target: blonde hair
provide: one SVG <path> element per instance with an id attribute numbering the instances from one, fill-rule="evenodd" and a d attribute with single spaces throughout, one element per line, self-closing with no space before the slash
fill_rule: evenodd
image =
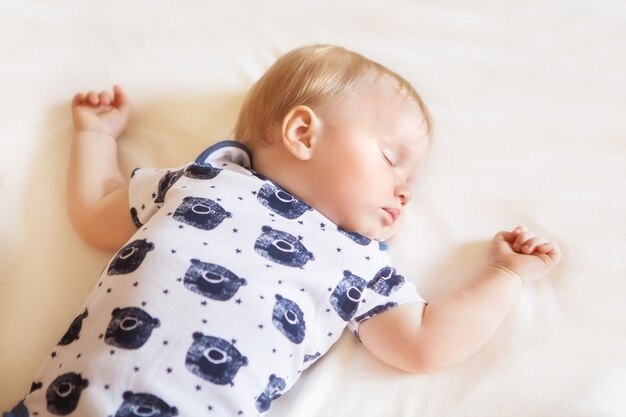
<path id="1" fill-rule="evenodd" d="M 311 45 L 292 50 L 278 59 L 252 87 L 245 98 L 234 129 L 234 138 L 245 143 L 269 142 L 272 138 L 278 137 L 283 119 L 291 109 L 299 105 L 306 105 L 319 112 L 339 99 L 348 97 L 362 87 L 362 81 L 367 74 L 374 70 L 378 76 L 388 75 L 397 81 L 399 90 L 417 102 L 424 117 L 429 135 L 432 131 L 432 123 L 430 115 L 424 103 L 412 85 L 399 75 L 380 64 L 354 52 L 341 47 L 329 45 Z"/>

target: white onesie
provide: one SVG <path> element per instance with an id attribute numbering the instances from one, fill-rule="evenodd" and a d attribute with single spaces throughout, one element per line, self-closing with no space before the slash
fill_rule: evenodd
<path id="1" fill-rule="evenodd" d="M 37 375 L 30 394 L 12 411 L 14 416 L 74 415 L 83 417 L 254 416 L 265 414 L 275 399 L 292 387 L 302 372 L 336 343 L 346 326 L 356 333 L 359 322 L 405 302 L 424 302 L 413 286 L 393 269 L 384 244 L 340 229 L 327 218 L 268 179 L 250 170 L 250 154 L 243 144 L 233 141 L 222 141 L 210 147 L 195 161 L 175 170 L 134 170 L 129 187 L 131 213 L 139 230 L 108 264 L 86 303 Z"/>

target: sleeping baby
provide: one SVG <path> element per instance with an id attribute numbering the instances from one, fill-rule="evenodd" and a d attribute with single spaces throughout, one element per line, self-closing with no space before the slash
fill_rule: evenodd
<path id="1" fill-rule="evenodd" d="M 494 234 L 485 264 L 469 286 L 425 302 L 410 281 L 392 266 L 385 241 L 399 230 L 416 174 L 424 164 L 431 145 L 432 125 L 427 108 L 415 89 L 402 77 L 378 63 L 338 46 L 316 45 L 295 49 L 279 59 L 254 85 L 244 101 L 232 139 L 216 143 L 187 164 L 167 169 L 136 169 L 128 181 L 118 169 L 117 141 L 129 121 L 130 103 L 122 88 L 116 85 L 111 92 L 77 94 L 71 102 L 75 132 L 72 144 L 67 187 L 69 217 L 78 234 L 95 247 L 116 251 L 86 301 L 37 374 L 29 394 L 5 417 L 48 416 L 252 416 L 266 414 L 274 401 L 294 385 L 304 370 L 321 358 L 348 327 L 375 357 L 405 372 L 430 373 L 457 365 L 477 352 L 497 330 L 524 285 L 543 277 L 560 261 L 559 247 L 522 226 Z"/>

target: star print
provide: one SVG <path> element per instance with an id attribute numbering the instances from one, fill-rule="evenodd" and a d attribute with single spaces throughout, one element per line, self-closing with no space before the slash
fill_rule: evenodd
<path id="1" fill-rule="evenodd" d="M 279 285 L 282 284 L 282 280 L 279 280 L 278 283 Z"/>
<path id="2" fill-rule="evenodd" d="M 330 332 L 328 333 L 328 337 L 330 337 L 334 334 L 331 332 Z"/>
<path id="3" fill-rule="evenodd" d="M 177 282 L 181 282 L 182 280 L 182 278 L 177 278 Z"/>
<path id="4" fill-rule="evenodd" d="M 203 319 L 202 322 L 203 324 L 207 324 L 209 322 L 205 319 Z"/>
<path id="5" fill-rule="evenodd" d="M 229 165 L 227 163 L 223 163 L 222 165 L 223 167 L 227 167 Z"/>
<path id="6" fill-rule="evenodd" d="M 260 295 L 260 299 L 262 299 L 262 300 L 266 298 L 262 295 Z"/>
<path id="7" fill-rule="evenodd" d="M 208 406 L 208 410 L 211 411 L 213 410 L 213 407 L 212 406 Z"/>
<path id="8" fill-rule="evenodd" d="M 328 292 L 331 292 L 332 290 L 332 288 L 330 287 L 328 287 Z"/>
<path id="9" fill-rule="evenodd" d="M 369 261 L 371 258 L 368 256 L 366 256 L 365 259 Z"/>
<path id="10" fill-rule="evenodd" d="M 303 292 L 305 291 L 305 288 L 301 288 L 300 291 Z"/>
<path id="11" fill-rule="evenodd" d="M 114 355 L 115 354 L 115 350 L 111 350 L 110 353 L 110 355 Z"/>
<path id="12" fill-rule="evenodd" d="M 53 351 L 51 354 L 51 357 L 54 358 L 57 356 L 56 352 Z"/>
<path id="13" fill-rule="evenodd" d="M 260 324 L 258 325 L 259 329 L 263 329 L 264 327 L 264 325 L 262 324 Z"/>
<path id="14" fill-rule="evenodd" d="M 331 309 L 326 309 L 326 312 L 329 313 L 331 312 Z"/>
<path id="15" fill-rule="evenodd" d="M 335 249 L 338 251 L 336 252 L 340 252 L 343 250 L 340 248 Z"/>
<path id="16" fill-rule="evenodd" d="M 220 202 L 223 200 L 220 198 L 215 199 L 219 202 Z"/>
<path id="17" fill-rule="evenodd" d="M 206 246 L 209 244 L 207 242 L 203 242 L 203 245 Z"/>
<path id="18" fill-rule="evenodd" d="M 176 252 L 175 248 L 174 250 L 173 248 L 171 251 L 172 254 L 175 254 Z"/>
<path id="19" fill-rule="evenodd" d="M 144 210 L 145 210 L 145 204 L 142 204 L 141 209 Z"/>
<path id="20" fill-rule="evenodd" d="M 156 198 L 156 192 L 155 194 L 153 191 L 152 196 L 153 199 Z"/>
<path id="21" fill-rule="evenodd" d="M 236 339 L 232 339 L 231 342 L 233 345 L 237 343 L 237 340 Z"/>
<path id="22" fill-rule="evenodd" d="M 244 412 L 240 410 L 238 413 L 238 415 L 242 415 L 243 413 Z"/>
<path id="23" fill-rule="evenodd" d="M 201 305 L 206 306 L 207 304 L 207 302 L 206 301 L 202 301 L 201 304 Z"/>
<path id="24" fill-rule="evenodd" d="M 185 227 L 183 225 L 179 225 L 179 229 L 183 229 Z"/>
<path id="25" fill-rule="evenodd" d="M 234 228 L 232 229 L 233 233 L 238 233 L 238 229 Z"/>
<path id="26" fill-rule="evenodd" d="M 210 188 L 214 189 L 215 187 L 215 185 L 211 185 Z"/>
<path id="27" fill-rule="evenodd" d="M 163 290 L 163 293 L 167 295 L 169 292 L 169 290 L 165 289 L 167 290 Z"/>
<path id="28" fill-rule="evenodd" d="M 136 287 L 140 284 L 137 282 L 136 282 L 132 285 L 135 287 Z"/>
<path id="29" fill-rule="evenodd" d="M 264 265 L 268 268 L 269 268 L 273 267 L 269 264 Z"/>
<path id="30" fill-rule="evenodd" d="M 171 216 L 173 213 L 172 212 L 168 212 L 167 215 L 167 216 Z"/>
<path id="31" fill-rule="evenodd" d="M 298 240 L 303 240 L 303 237 L 300 235 L 297 236 Z"/>
<path id="32" fill-rule="evenodd" d="M 99 339 L 101 339 L 105 336 L 102 334 L 101 334 L 99 335 Z"/>
<path id="33" fill-rule="evenodd" d="M 98 285 L 98 287 L 101 287 L 103 283 L 101 281 Z"/>
<path id="34" fill-rule="evenodd" d="M 82 355 L 83 354 L 78 354 L 76 357 L 76 359 L 80 359 Z"/>
<path id="35" fill-rule="evenodd" d="M 304 224 L 302 220 L 300 220 L 297 222 L 301 225 L 303 225 Z"/>
<path id="36" fill-rule="evenodd" d="M 326 225 L 324 223 L 320 223 L 320 227 L 323 229 L 324 229 Z"/>
<path id="37" fill-rule="evenodd" d="M 167 369 L 167 373 L 170 374 L 172 373 L 173 369 L 168 367 Z"/>
<path id="38" fill-rule="evenodd" d="M 277 351 L 274 347 L 272 350 L 273 353 L 276 353 Z"/>
<path id="39" fill-rule="evenodd" d="M 201 391 L 201 386 L 197 385 L 196 386 L 196 391 Z"/>
<path id="40" fill-rule="evenodd" d="M 142 307 L 145 307 L 147 304 L 147 302 L 143 301 L 142 303 Z"/>
<path id="41" fill-rule="evenodd" d="M 242 300 L 241 299 L 237 299 L 235 302 L 238 304 L 241 304 L 242 302 Z"/>
<path id="42" fill-rule="evenodd" d="M 107 390 L 111 387 L 107 384 L 105 384 L 104 387 L 105 390 Z"/>
<path id="43" fill-rule="evenodd" d="M 163 343 L 164 346 L 166 346 L 170 343 L 166 340 L 164 340 Z"/>
<path id="44" fill-rule="evenodd" d="M 111 293 L 112 292 L 112 288 L 108 288 L 107 291 L 107 293 Z"/>
<path id="45" fill-rule="evenodd" d="M 234 250 L 236 251 L 235 252 L 238 254 L 242 253 L 242 250 L 238 248 Z"/>
<path id="46" fill-rule="evenodd" d="M 141 369 L 138 367 L 134 367 L 134 371 L 137 372 Z"/>
<path id="47" fill-rule="evenodd" d="M 241 202 L 243 199 L 242 197 L 238 197 L 238 198 Z"/>

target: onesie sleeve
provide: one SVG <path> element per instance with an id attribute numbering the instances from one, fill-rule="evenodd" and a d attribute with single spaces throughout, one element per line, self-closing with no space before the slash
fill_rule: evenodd
<path id="1" fill-rule="evenodd" d="M 151 169 L 146 169 L 138 168 L 134 170 L 131 176 L 128 189 L 129 196 L 130 213 L 136 227 L 139 228 L 144 224 L 160 209 L 164 202 L 167 192 L 176 181 L 183 175 L 185 166 L 179 168 Z"/>
<path id="2" fill-rule="evenodd" d="M 362 322 L 383 312 L 403 304 L 413 302 L 427 303 L 419 294 L 414 284 L 408 281 L 391 266 L 385 266 L 378 271 L 374 277 L 368 282 L 366 287 L 362 293 L 361 301 L 357 310 L 353 318 L 349 321 L 348 326 L 355 334 L 358 334 L 358 327 Z"/>

